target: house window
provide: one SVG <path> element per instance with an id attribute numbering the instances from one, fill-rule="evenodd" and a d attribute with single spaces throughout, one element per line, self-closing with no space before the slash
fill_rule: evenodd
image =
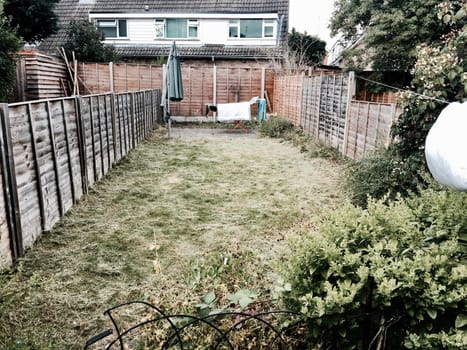
<path id="1" fill-rule="evenodd" d="M 155 22 L 155 37 L 158 38 L 164 38 L 165 36 L 165 20 L 161 19 L 156 19 Z"/>
<path id="2" fill-rule="evenodd" d="M 263 37 L 266 38 L 273 38 L 274 36 L 275 20 L 264 20 L 263 23 Z"/>
<path id="3" fill-rule="evenodd" d="M 194 20 L 190 19 L 189 21 L 188 19 L 188 37 L 191 38 L 198 38 L 198 34 L 199 22 L 198 20 Z"/>
<path id="4" fill-rule="evenodd" d="M 105 39 L 112 38 L 127 38 L 127 21 L 124 19 L 115 20 L 117 19 L 98 19 L 97 24 L 98 30 L 104 35 Z"/>
<path id="5" fill-rule="evenodd" d="M 194 39 L 198 38 L 199 25 L 199 21 L 194 19 L 182 19 L 172 18 L 168 19 L 155 19 L 155 38 L 182 39 L 187 38 Z"/>
<path id="6" fill-rule="evenodd" d="M 239 36 L 239 20 L 230 20 L 229 23 L 229 37 L 232 38 L 238 38 Z"/>
<path id="7" fill-rule="evenodd" d="M 229 38 L 274 38 L 275 20 L 261 19 L 241 19 L 239 20 L 229 20 Z"/>

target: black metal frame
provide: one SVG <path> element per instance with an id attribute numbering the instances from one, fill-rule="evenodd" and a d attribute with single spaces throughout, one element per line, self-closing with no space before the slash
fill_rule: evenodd
<path id="1" fill-rule="evenodd" d="M 232 343 L 231 338 L 237 330 L 242 329 L 249 332 L 241 335 L 248 337 L 252 334 L 254 341 L 263 341 L 261 345 L 257 345 L 256 349 L 270 350 L 275 349 L 308 349 L 305 336 L 306 328 L 310 326 L 309 321 L 321 318 L 317 317 L 311 318 L 298 312 L 285 310 L 271 311 L 258 311 L 254 310 L 238 311 L 226 311 L 210 314 L 206 316 L 198 316 L 183 314 L 167 314 L 160 308 L 144 301 L 131 301 L 108 309 L 103 313 L 109 316 L 116 334 L 112 340 L 108 340 L 101 348 L 108 350 L 113 349 L 126 350 L 125 341 L 131 342 L 133 335 L 144 326 L 161 322 L 167 322 L 170 330 L 160 342 L 160 350 L 173 349 L 185 350 L 189 348 L 184 344 L 184 336 L 190 335 L 188 327 L 206 326 L 210 335 L 215 334 L 214 340 L 210 340 L 209 349 L 217 350 L 224 349 L 233 350 L 239 348 Z M 380 313 L 375 311 L 372 304 L 375 285 L 374 277 L 369 275 L 365 301 L 362 314 L 346 315 L 345 319 L 360 319 L 363 326 L 361 349 L 373 349 L 378 338 L 382 339 L 378 347 L 383 350 L 387 348 L 387 332 L 390 327 L 402 319 L 402 315 L 395 315 L 380 325 L 379 329 L 375 335 L 372 325 L 375 317 L 380 318 Z M 125 329 L 118 323 L 114 313 L 132 305 L 145 306 L 157 316 L 138 323 L 134 323 Z M 112 329 L 108 329 L 88 340 L 85 345 L 85 349 L 114 334 Z M 252 320 L 262 327 L 261 332 L 242 326 Z M 274 325 L 268 318 L 274 317 Z M 230 320 L 226 325 L 222 320 Z M 337 313 L 335 316 L 344 316 Z"/>
<path id="2" fill-rule="evenodd" d="M 270 311 L 254 313 L 229 311 L 212 314 L 205 316 L 196 316 L 184 314 L 166 314 L 159 308 L 147 302 L 141 301 L 131 301 L 131 302 L 120 304 L 105 311 L 104 314 L 108 315 L 111 320 L 116 334 L 115 338 L 105 345 L 104 349 L 116 349 L 125 350 L 125 344 L 124 338 L 129 337 L 132 332 L 147 325 L 162 321 L 167 321 L 172 331 L 161 345 L 160 349 L 165 349 L 176 348 L 182 350 L 188 349 L 183 342 L 183 336 L 189 327 L 196 325 L 202 325 L 206 326 L 217 335 L 216 341 L 211 344 L 210 348 L 214 350 L 220 349 L 223 346 L 231 350 L 236 349 L 230 340 L 230 336 L 245 323 L 252 320 L 263 326 L 267 331 L 271 332 L 272 336 L 267 345 L 262 349 L 289 349 L 285 336 L 288 332 L 298 327 L 305 322 L 302 314 L 296 312 L 283 310 L 277 311 Z M 113 312 L 134 304 L 144 305 L 155 311 L 158 316 L 144 321 L 125 329 L 120 326 L 113 314 Z M 282 328 L 278 325 L 274 325 L 266 319 L 269 316 L 282 316 L 293 321 L 286 327 Z M 114 334 L 112 329 L 109 329 L 88 340 L 85 345 L 85 349 L 111 335 Z M 227 329 L 223 329 L 215 324 L 216 321 L 230 317 L 236 319 Z M 174 319 L 184 319 L 184 323 L 174 322 Z"/>

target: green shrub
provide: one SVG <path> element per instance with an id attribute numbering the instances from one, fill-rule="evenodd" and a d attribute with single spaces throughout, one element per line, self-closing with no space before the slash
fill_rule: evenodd
<path id="1" fill-rule="evenodd" d="M 295 147 L 299 148 L 301 152 L 306 153 L 313 158 L 322 158 L 337 162 L 344 160 L 337 149 L 321 145 L 318 140 L 314 139 L 309 136 L 307 136 L 301 127 L 294 127 L 291 121 L 284 117 L 272 117 L 267 120 L 259 123 L 257 129 L 260 135 L 275 138 L 279 138 L 285 141 L 292 143 Z"/>
<path id="2" fill-rule="evenodd" d="M 107 45 L 102 43 L 104 36 L 93 24 L 87 21 L 72 21 L 69 26 L 67 32 L 67 40 L 64 46 L 67 55 L 71 60 L 72 56 L 72 52 L 75 52 L 76 59 L 82 62 L 108 62 L 112 61 L 114 62 L 120 60 L 113 45 Z"/>
<path id="3" fill-rule="evenodd" d="M 12 29 L 10 29 L 8 21 L 0 14 L 0 102 L 8 102 L 8 97 L 12 90 L 15 81 L 16 65 L 16 54 L 21 46 L 20 40 Z M 0 13 L 1 11 L 1 5 L 0 7 Z"/>
<path id="4" fill-rule="evenodd" d="M 378 150 L 372 155 L 356 161 L 350 162 L 346 170 L 345 184 L 350 193 L 353 204 L 366 208 L 368 197 L 379 199 L 386 197 L 389 199 L 395 199 L 398 194 L 405 196 L 412 192 L 417 192 L 419 187 L 426 184 L 422 170 L 423 166 L 418 163 L 416 159 L 409 158 L 404 160 L 391 150 L 382 148 Z"/>
<path id="5" fill-rule="evenodd" d="M 319 235 L 304 238 L 293 245 L 293 253 L 281 268 L 282 281 L 279 288 L 286 307 L 304 313 L 309 323 L 309 338 L 312 345 L 320 349 L 349 349 L 362 348 L 362 335 L 366 328 L 364 318 L 369 276 L 373 276 L 375 284 L 372 301 L 373 312 L 371 322 L 372 336 L 374 340 L 372 349 L 418 348 L 423 349 L 459 349 L 467 347 L 467 315 L 466 311 L 467 270 L 459 239 L 467 234 L 467 194 L 448 191 L 437 192 L 431 189 L 421 191 L 420 195 L 394 201 L 369 201 L 367 210 L 350 205 L 345 206 L 333 213 L 321 225 Z"/>
<path id="6" fill-rule="evenodd" d="M 266 120 L 259 123 L 258 129 L 259 133 L 264 136 L 272 137 L 276 138 L 285 137 L 289 133 L 294 131 L 294 127 L 291 121 L 285 117 L 271 117 Z"/>

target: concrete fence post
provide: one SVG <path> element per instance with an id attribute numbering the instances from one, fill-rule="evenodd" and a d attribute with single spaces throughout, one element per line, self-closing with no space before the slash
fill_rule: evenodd
<path id="1" fill-rule="evenodd" d="M 109 91 L 112 93 L 114 93 L 115 89 L 114 78 L 114 66 L 113 62 L 110 62 L 109 65 Z"/>

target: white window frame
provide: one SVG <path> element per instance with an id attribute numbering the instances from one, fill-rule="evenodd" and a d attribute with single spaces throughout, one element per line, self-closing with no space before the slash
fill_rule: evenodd
<path id="1" fill-rule="evenodd" d="M 229 39 L 239 39 L 243 40 L 262 39 L 275 39 L 277 35 L 277 20 L 273 19 L 265 18 L 262 19 L 262 37 L 260 38 L 248 38 L 250 37 L 243 38 L 240 36 L 241 26 L 241 22 L 243 18 L 239 19 L 230 19 L 229 22 L 228 26 L 229 30 Z M 269 28 L 267 27 L 272 27 L 272 32 L 273 30 L 272 36 L 266 36 L 266 28 Z M 236 28 L 237 32 L 237 36 L 230 36 L 230 28 Z"/>
<path id="2" fill-rule="evenodd" d="M 272 19 L 263 19 L 263 38 L 267 38 L 274 39 L 276 36 L 276 21 Z M 272 35 L 268 36 L 266 36 L 266 28 L 272 28 Z"/>
<path id="3" fill-rule="evenodd" d="M 240 20 L 238 19 L 233 19 L 229 20 L 229 38 L 240 38 Z M 230 28 L 236 28 L 237 34 L 236 36 L 230 36 Z"/>
<path id="4" fill-rule="evenodd" d="M 105 36 L 105 40 L 110 39 L 124 39 L 128 38 L 128 21 L 125 19 L 113 19 L 103 18 L 99 18 L 95 20 L 95 21 L 97 28 L 115 28 L 115 30 L 116 36 L 108 37 L 110 36 Z M 120 21 L 125 21 L 126 29 L 126 35 L 121 37 L 120 33 Z"/>
<path id="5" fill-rule="evenodd" d="M 156 39 L 165 39 L 166 35 L 166 20 L 164 19 L 156 19 L 154 20 L 155 28 L 155 32 L 154 30 L 155 38 Z"/>
<path id="6" fill-rule="evenodd" d="M 155 32 L 155 39 L 166 39 L 175 40 L 173 39 L 182 40 L 192 40 L 199 39 L 199 33 L 200 23 L 199 19 L 179 18 L 159 18 L 154 20 L 155 29 L 154 34 Z M 186 37 L 178 38 L 167 38 L 167 19 L 182 19 L 186 20 Z M 190 36 L 190 28 L 196 28 L 196 36 Z M 159 30 L 157 29 L 159 26 Z"/>
<path id="7" fill-rule="evenodd" d="M 199 20 L 197 19 L 188 19 L 187 22 L 187 39 L 198 39 L 199 37 Z M 190 36 L 190 28 L 196 28 L 196 36 Z"/>

